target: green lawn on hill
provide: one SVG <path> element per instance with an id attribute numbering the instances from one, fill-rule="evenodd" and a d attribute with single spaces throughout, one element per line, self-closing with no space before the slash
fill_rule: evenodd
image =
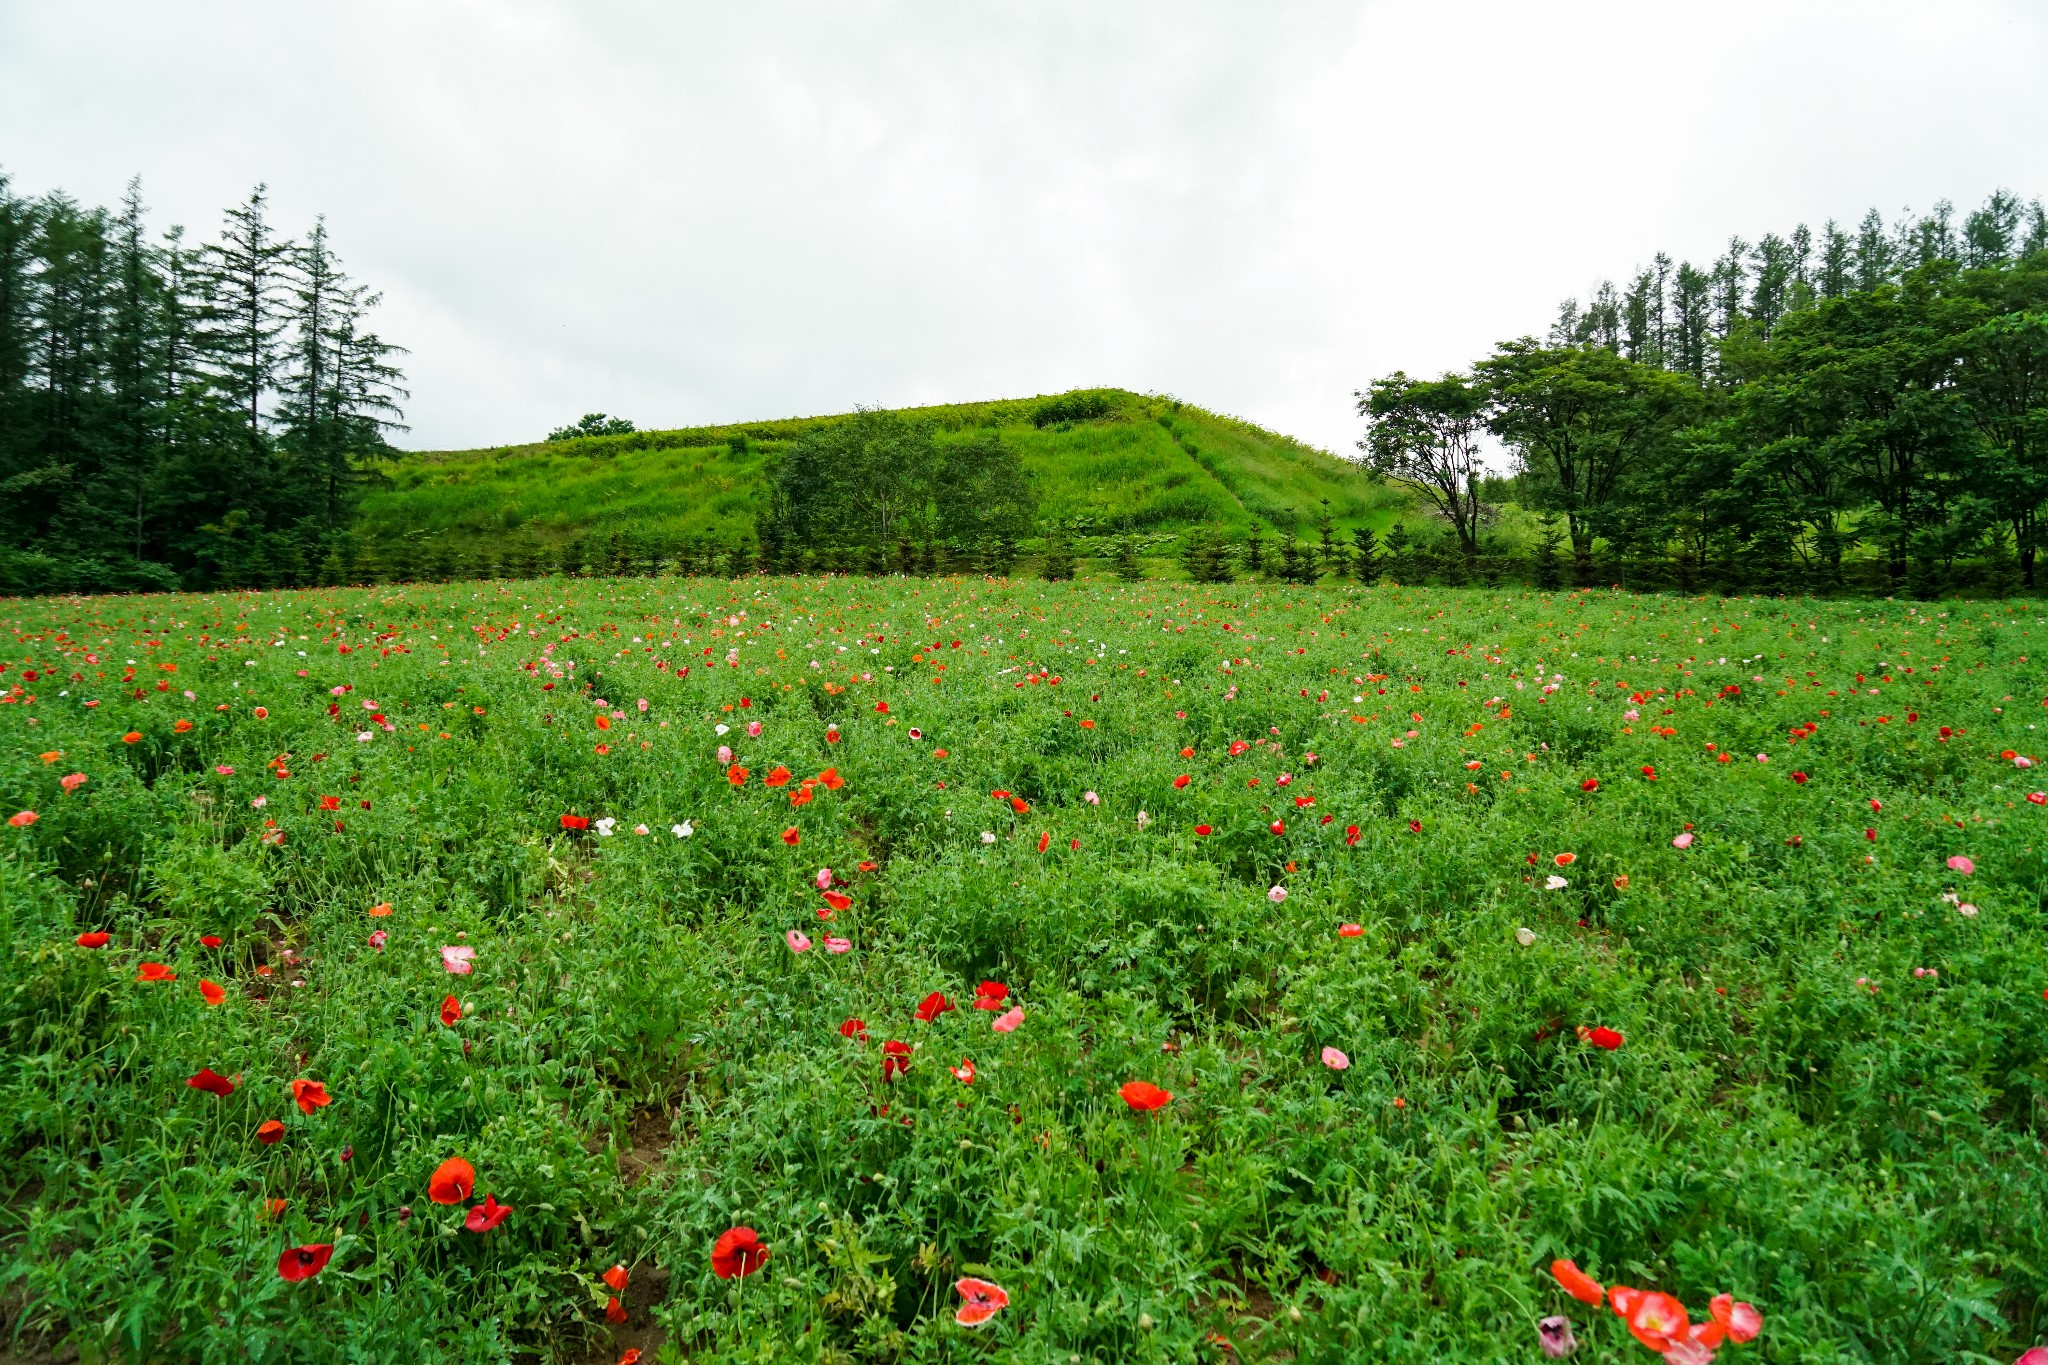
<path id="1" fill-rule="evenodd" d="M 1406 501 L 1356 466 L 1286 436 L 1173 400 L 1115 390 L 1089 390 L 1056 397 L 905 409 L 904 416 L 933 424 L 943 441 L 993 429 L 1018 447 L 1045 519 L 1069 521 L 1078 532 L 1170 533 L 1194 524 L 1307 530 L 1325 508 L 1340 527 L 1388 524 Z M 358 525 L 370 541 L 429 536 L 464 549 L 514 536 L 549 546 L 591 531 L 673 542 L 702 536 L 730 542 L 752 533 L 755 508 L 777 456 L 806 431 L 845 419 L 839 414 L 462 451 L 409 453 L 391 470 L 392 484 L 367 496 Z M 1060 414 L 1100 412 L 1076 421 Z"/>

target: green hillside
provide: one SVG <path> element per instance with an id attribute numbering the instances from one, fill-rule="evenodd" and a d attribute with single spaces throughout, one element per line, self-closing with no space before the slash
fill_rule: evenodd
<path id="1" fill-rule="evenodd" d="M 1045 519 L 1066 519 L 1080 534 L 1133 530 L 1158 535 L 1199 523 L 1230 527 L 1307 528 L 1324 509 L 1343 527 L 1387 524 L 1405 500 L 1353 465 L 1288 437 L 1177 401 L 1116 390 L 1088 390 L 1050 397 L 906 409 L 902 416 L 930 424 L 944 441 L 992 429 L 1019 450 Z M 391 486 L 371 493 L 363 504 L 360 528 L 369 540 L 431 539 L 455 550 L 516 541 L 550 546 L 591 531 L 675 543 L 707 537 L 727 542 L 752 533 L 757 502 L 777 456 L 806 431 L 845 419 L 837 414 L 473 450 L 408 453 L 391 471 Z"/>

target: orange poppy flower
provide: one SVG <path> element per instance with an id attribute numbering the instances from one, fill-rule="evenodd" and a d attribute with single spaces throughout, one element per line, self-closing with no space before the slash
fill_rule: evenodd
<path id="1" fill-rule="evenodd" d="M 429 1180 L 428 1197 L 434 1202 L 441 1204 L 461 1203 L 470 1197 L 475 1185 L 475 1173 L 471 1164 L 460 1157 L 451 1157 L 442 1162 Z"/>
<path id="2" fill-rule="evenodd" d="M 273 1145 L 285 1137 L 285 1127 L 281 1121 L 272 1118 L 259 1125 L 256 1134 L 258 1140 L 266 1145 Z"/>
<path id="3" fill-rule="evenodd" d="M 780 787 L 786 785 L 791 779 L 792 775 L 789 769 L 785 766 L 778 764 L 764 778 L 764 784 L 771 787 Z"/>
<path id="4" fill-rule="evenodd" d="M 728 769 L 727 778 L 730 785 L 736 788 L 744 785 L 749 775 L 749 770 L 743 766 L 735 764 Z"/>
<path id="5" fill-rule="evenodd" d="M 165 964 L 145 961 L 139 965 L 138 973 L 135 980 L 139 982 L 150 982 L 171 981 L 176 979 L 176 973 L 169 970 Z"/>
<path id="6" fill-rule="evenodd" d="M 1161 1108 L 1175 1098 L 1171 1092 L 1144 1081 L 1130 1081 L 1120 1087 L 1119 1094 L 1130 1109 L 1137 1112 L 1149 1112 Z"/>
<path id="7" fill-rule="evenodd" d="M 387 917 L 392 914 L 392 905 L 388 902 L 382 902 L 370 908 L 366 913 L 371 917 Z"/>
<path id="8" fill-rule="evenodd" d="M 1552 1262 L 1550 1269 L 1554 1277 L 1567 1293 L 1584 1303 L 1599 1306 L 1607 1296 L 1604 1287 L 1580 1270 L 1571 1259 L 1557 1259 Z"/>
<path id="9" fill-rule="evenodd" d="M 222 1004 L 228 996 L 223 988 L 210 980 L 202 979 L 199 988 L 203 999 L 208 1006 L 216 1006 Z"/>
<path id="10" fill-rule="evenodd" d="M 305 1079 L 294 1079 L 290 1084 L 290 1093 L 303 1113 L 310 1115 L 318 1108 L 328 1106 L 332 1101 L 325 1089 L 324 1083 Z"/>
<path id="11" fill-rule="evenodd" d="M 824 770 L 818 777 L 818 782 L 832 792 L 843 788 L 844 780 L 837 771 L 836 767 L 831 767 Z"/>
<path id="12" fill-rule="evenodd" d="M 446 996 L 440 1010 L 440 1019 L 444 1026 L 452 1027 L 462 1019 L 462 1006 L 453 994 Z"/>

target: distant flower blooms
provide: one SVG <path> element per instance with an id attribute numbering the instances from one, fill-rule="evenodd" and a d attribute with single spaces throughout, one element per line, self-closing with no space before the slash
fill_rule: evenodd
<path id="1" fill-rule="evenodd" d="M 714 1273 L 721 1279 L 737 1279 L 753 1274 L 766 1264 L 772 1254 L 761 1243 L 757 1233 L 751 1227 L 740 1226 L 729 1229 L 715 1240 L 711 1256 Z"/>
<path id="2" fill-rule="evenodd" d="M 1324 1046 L 1321 1051 L 1320 1055 L 1322 1063 L 1329 1069 L 1341 1071 L 1349 1068 L 1350 1060 L 1344 1052 L 1333 1046 Z"/>
<path id="3" fill-rule="evenodd" d="M 460 1157 L 450 1157 L 442 1162 L 429 1179 L 428 1196 L 433 1202 L 446 1205 L 464 1202 L 471 1196 L 475 1183 L 475 1170 L 468 1161 Z"/>
<path id="4" fill-rule="evenodd" d="M 1790 774 L 1791 780 L 1800 785 L 1805 785 L 1809 780 L 1808 775 L 1802 771 L 1795 771 Z"/>
<path id="5" fill-rule="evenodd" d="M 1119 1088 L 1119 1094 L 1129 1108 L 1136 1112 L 1149 1112 L 1161 1108 L 1175 1098 L 1171 1092 L 1145 1081 L 1130 1081 Z"/>
<path id="6" fill-rule="evenodd" d="M 464 1222 L 465 1230 L 477 1234 L 487 1233 L 498 1227 L 514 1210 L 513 1206 L 497 1203 L 492 1195 L 487 1193 L 482 1204 L 472 1206 Z"/>
<path id="7" fill-rule="evenodd" d="M 801 841 L 801 833 L 797 827 L 788 827 L 781 834 L 781 839 L 788 847 L 797 847 Z"/>
<path id="8" fill-rule="evenodd" d="M 1588 793 L 1597 791 L 1600 785 L 1597 779 L 1590 778 L 1581 783 L 1581 790 Z"/>
<path id="9" fill-rule="evenodd" d="M 996 837 L 992 832 L 984 831 L 980 836 L 980 841 L 986 845 L 993 845 L 996 841 Z"/>
<path id="10" fill-rule="evenodd" d="M 388 932 L 382 929 L 378 929 L 369 936 L 367 942 L 371 948 L 381 951 L 384 947 L 388 939 Z"/>
<path id="11" fill-rule="evenodd" d="M 443 945 L 440 950 L 444 970 L 450 974 L 463 975 L 472 974 L 476 948 L 468 945 Z"/>
<path id="12" fill-rule="evenodd" d="M 440 1011 L 440 1020 L 444 1026 L 452 1027 L 460 1021 L 463 1013 L 461 1004 L 456 996 L 450 994 L 444 998 Z"/>
<path id="13" fill-rule="evenodd" d="M 1580 1026 L 1577 1033 L 1581 1039 L 1593 1046 L 1610 1051 L 1618 1050 L 1623 1044 L 1625 1040 L 1622 1034 L 1604 1026 L 1597 1026 L 1590 1028 Z"/>
<path id="14" fill-rule="evenodd" d="M 559 823 L 561 828 L 566 831 L 575 832 L 587 829 L 591 823 L 588 818 L 578 815 L 565 813 L 559 817 Z"/>
<path id="15" fill-rule="evenodd" d="M 1555 855 L 1553 859 L 1555 865 L 1561 868 L 1569 866 L 1576 861 L 1576 853 L 1562 852 Z"/>
<path id="16" fill-rule="evenodd" d="M 1010 1302 L 1007 1292 L 993 1283 L 973 1277 L 967 1277 L 957 1280 L 954 1287 L 964 1301 L 956 1311 L 956 1323 L 969 1328 L 978 1327 L 993 1319 Z"/>
<path id="17" fill-rule="evenodd" d="M 90 780 L 88 776 L 80 771 L 65 776 L 60 779 L 60 785 L 67 794 L 74 792 L 77 788 Z"/>
<path id="18" fill-rule="evenodd" d="M 909 1045 L 897 1040 L 887 1040 L 883 1047 L 883 1076 L 886 1081 L 907 1070 L 914 1050 Z"/>
<path id="19" fill-rule="evenodd" d="M 977 1074 L 973 1062 L 964 1056 L 959 1066 L 948 1068 L 952 1075 L 963 1084 L 972 1084 Z"/>
<path id="20" fill-rule="evenodd" d="M 217 1074 L 210 1068 L 203 1068 L 188 1079 L 187 1083 L 188 1087 L 201 1090 L 223 1098 L 233 1093 L 235 1087 L 234 1082 L 230 1079 Z"/>
<path id="21" fill-rule="evenodd" d="M 333 1253 L 333 1244 L 308 1244 L 286 1249 L 280 1256 L 277 1265 L 279 1276 L 289 1282 L 301 1282 L 313 1277 L 326 1267 Z"/>
<path id="22" fill-rule="evenodd" d="M 1099 794 L 1092 790 L 1084 792 L 1083 797 L 1084 802 L 1092 806 L 1097 806 L 1100 802 Z"/>
<path id="23" fill-rule="evenodd" d="M 1009 988 L 1005 983 L 986 980 L 976 985 L 974 1009 L 993 1012 L 1002 1010 L 1009 993 Z"/>

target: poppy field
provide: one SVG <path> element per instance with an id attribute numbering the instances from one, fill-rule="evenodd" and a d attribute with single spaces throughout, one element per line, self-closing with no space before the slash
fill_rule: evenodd
<path id="1" fill-rule="evenodd" d="M 828 578 L 534 581 L 0 603 L 0 1193 L 0 1349 L 48 1361 L 1529 1361 L 2008 1362 L 2048 1340 L 2048 918 L 2042 898 L 2048 642 L 2033 603 L 1716 599 L 1502 591 Z"/>

